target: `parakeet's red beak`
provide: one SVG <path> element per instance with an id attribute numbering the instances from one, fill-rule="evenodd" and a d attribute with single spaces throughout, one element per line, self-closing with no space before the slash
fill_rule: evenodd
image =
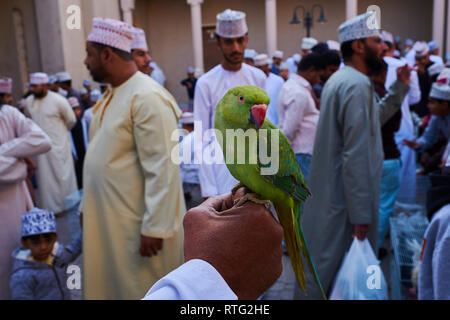
<path id="1" fill-rule="evenodd" d="M 250 119 L 249 118 L 250 123 L 256 124 L 255 125 L 257 131 L 263 124 L 265 120 L 267 108 L 267 105 L 263 104 L 261 105 L 255 105 L 251 108 Z"/>

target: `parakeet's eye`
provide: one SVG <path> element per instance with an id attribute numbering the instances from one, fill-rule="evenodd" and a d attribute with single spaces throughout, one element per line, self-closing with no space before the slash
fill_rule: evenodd
<path id="1" fill-rule="evenodd" d="M 238 99 L 240 103 L 244 103 L 245 101 L 245 97 L 241 95 L 241 97 L 240 95 Z"/>

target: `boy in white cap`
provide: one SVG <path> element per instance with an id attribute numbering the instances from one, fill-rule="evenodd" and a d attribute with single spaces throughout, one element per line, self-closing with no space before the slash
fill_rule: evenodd
<path id="1" fill-rule="evenodd" d="M 429 74 L 428 69 L 434 64 L 430 59 L 430 52 L 428 44 L 425 42 L 416 42 L 413 48 L 415 53 L 415 57 L 419 82 L 421 93 L 421 97 L 420 102 L 412 106 L 412 109 L 417 113 L 419 117 L 423 118 L 429 115 L 428 103 L 428 99 L 432 84 L 432 80 Z"/>
<path id="2" fill-rule="evenodd" d="M 10 254 L 17 246 L 20 235 L 20 218 L 23 213 L 32 209 L 34 205 L 29 188 L 27 184 L 28 179 L 37 167 L 31 157 L 48 152 L 52 146 L 49 137 L 32 120 L 27 118 L 16 108 L 6 104 L 0 105 L 0 222 L 0 300 L 9 299 L 9 280 L 11 272 L 12 258 Z"/>
<path id="3" fill-rule="evenodd" d="M 48 90 L 48 76 L 44 73 L 35 73 L 30 75 L 31 90 L 33 94 L 26 99 L 25 104 L 24 112 L 34 120 L 50 138 L 52 143 L 52 151 L 37 157 L 37 169 L 36 173 L 37 183 L 38 205 L 42 208 L 47 209 L 59 214 L 65 211 L 64 199 L 69 195 L 78 190 L 72 155 L 70 139 L 68 131 L 72 129 L 76 122 L 76 118 L 66 98 L 52 91 Z"/>
<path id="4" fill-rule="evenodd" d="M 82 247 L 82 237 L 81 232 L 67 247 L 57 242 L 56 222 L 55 215 L 50 211 L 35 208 L 30 211 L 22 215 L 22 225 L 21 240 L 22 246 L 17 248 L 12 254 L 14 259 L 13 270 L 10 281 L 11 296 L 13 300 L 71 300 L 71 294 L 67 284 L 67 269 L 70 263 L 72 262 L 80 255 Z"/>
<path id="5" fill-rule="evenodd" d="M 414 141 L 405 139 L 404 143 L 411 148 L 415 150 L 425 150 L 429 149 L 437 142 L 440 135 L 442 135 L 446 140 L 450 139 L 450 69 L 444 69 L 438 78 L 437 82 L 433 84 L 429 97 L 428 107 L 432 116 L 430 121 L 425 131 L 421 137 Z M 445 159 L 447 155 L 444 147 L 443 152 Z M 441 165 L 441 157 L 437 160 Z"/>
<path id="6" fill-rule="evenodd" d="M 87 39 L 85 63 L 95 81 L 111 84 L 93 108 L 94 118 L 90 126 L 90 139 L 83 170 L 83 198 L 80 210 L 83 214 L 84 241 L 87 245 L 84 251 L 84 299 L 141 299 L 150 286 L 163 276 L 183 263 L 183 236 L 182 217 L 186 213 L 179 168 L 171 159 L 171 151 L 177 144 L 170 138 L 176 129 L 181 112 L 175 100 L 171 94 L 147 75 L 139 71 L 131 53 L 132 43 L 135 34 L 133 28 L 126 23 L 112 19 L 94 18 L 92 30 Z"/>
<path id="7" fill-rule="evenodd" d="M 338 30 L 345 66 L 331 76 L 326 83 L 321 97 L 320 116 L 317 128 L 308 182 L 314 196 L 305 203 L 302 224 L 311 255 L 316 266 L 318 275 L 325 292 L 330 290 L 335 276 L 354 235 L 361 241 L 367 238 L 376 252 L 377 248 L 379 191 L 383 156 L 381 133 L 381 125 L 399 110 L 402 101 L 409 89 L 410 68 L 406 66 L 398 69 L 397 80 L 390 88 L 388 93 L 380 103 L 376 102 L 372 84 L 367 74 L 382 62 L 382 42 L 379 28 L 369 28 L 369 19 L 373 20 L 374 12 L 369 12 L 349 20 L 340 26 Z M 320 299 L 320 294 L 312 278 L 308 275 L 307 285 L 308 299 Z M 296 286 L 296 298 L 304 298 Z"/>
<path id="8" fill-rule="evenodd" d="M 7 77 L 0 77 L 0 100 L 2 100 L 4 104 L 12 105 L 13 100 L 12 93 L 12 79 Z"/>
<path id="9" fill-rule="evenodd" d="M 266 85 L 266 76 L 262 71 L 247 64 L 243 63 L 244 52 L 248 42 L 248 30 L 246 22 L 246 13 L 228 9 L 217 15 L 216 32 L 216 43 L 222 54 L 222 59 L 221 63 L 199 78 L 195 91 L 194 106 L 195 134 L 202 143 L 196 143 L 199 159 L 206 157 L 203 153 L 204 150 L 210 150 L 210 144 L 214 142 L 216 151 L 221 149 L 214 136 L 203 141 L 205 131 L 213 128 L 216 105 L 228 90 L 235 86 L 246 85 L 254 85 L 264 89 Z M 208 164 L 204 163 L 200 164 L 199 175 L 202 192 L 202 196 L 206 198 L 215 195 L 227 193 L 238 183 L 231 175 L 224 163 Z"/>
<path id="10" fill-rule="evenodd" d="M 270 99 L 270 103 L 268 107 L 267 113 L 267 117 L 273 124 L 277 126 L 279 118 L 278 113 L 277 103 L 279 94 L 284 82 L 283 78 L 271 72 L 270 65 L 270 60 L 267 54 L 260 54 L 255 57 L 255 66 L 264 72 L 267 78 L 266 81 L 266 91 Z"/>

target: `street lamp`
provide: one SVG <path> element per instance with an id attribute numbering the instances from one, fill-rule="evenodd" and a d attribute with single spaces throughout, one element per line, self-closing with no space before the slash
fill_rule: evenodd
<path id="1" fill-rule="evenodd" d="M 299 5 L 294 8 L 293 17 L 290 23 L 291 24 L 301 24 L 303 20 L 299 20 L 297 14 L 297 10 L 301 8 L 303 11 L 303 15 L 304 25 L 307 30 L 307 37 L 310 37 L 310 30 L 313 26 L 313 18 L 315 10 L 316 9 L 320 9 L 320 15 L 317 21 L 315 22 L 320 23 L 326 23 L 327 21 L 325 17 L 323 7 L 319 4 L 314 4 L 310 10 L 306 10 L 302 5 Z"/>

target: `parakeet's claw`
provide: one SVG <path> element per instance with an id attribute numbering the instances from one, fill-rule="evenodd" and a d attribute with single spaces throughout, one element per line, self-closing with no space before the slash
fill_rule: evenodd
<path id="1" fill-rule="evenodd" d="M 234 195 L 240 188 L 245 187 L 241 182 L 238 182 L 233 188 L 231 191 L 232 195 Z"/>
<path id="2" fill-rule="evenodd" d="M 251 201 L 257 204 L 261 204 L 265 206 L 268 210 L 271 208 L 271 201 L 269 200 L 263 200 L 259 198 L 257 194 L 251 193 L 246 193 L 243 197 L 236 199 L 234 203 L 234 208 L 242 206 L 242 205 L 248 201 Z"/>

